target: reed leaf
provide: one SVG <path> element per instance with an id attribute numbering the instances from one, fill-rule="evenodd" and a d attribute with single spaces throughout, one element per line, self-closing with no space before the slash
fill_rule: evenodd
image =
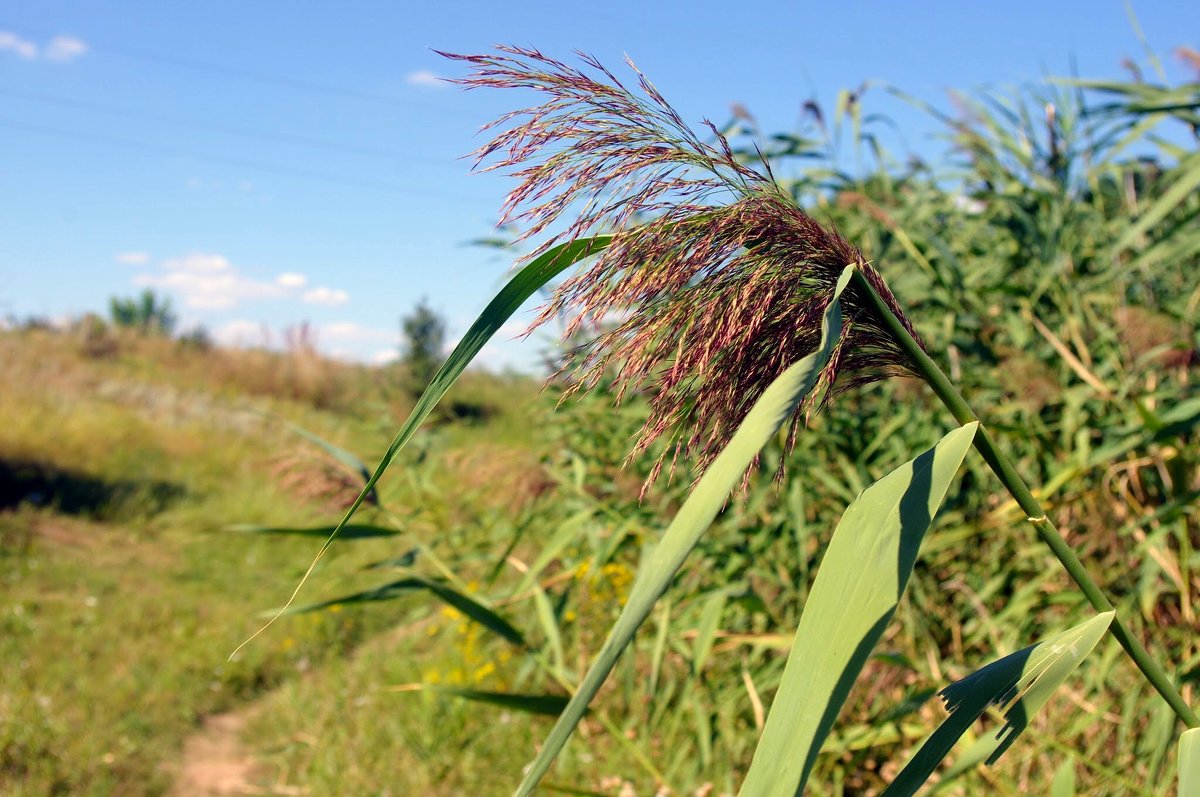
<path id="1" fill-rule="evenodd" d="M 403 532 L 391 528 L 369 524 L 345 524 L 340 527 L 327 525 L 307 527 L 289 527 L 243 524 L 236 524 L 226 527 L 231 531 L 249 534 L 271 534 L 327 538 L 336 530 L 341 538 L 345 540 L 372 539 L 387 538 L 399 535 Z"/>
<path id="2" fill-rule="evenodd" d="M 412 576 L 370 589 L 319 602 L 270 611 L 271 615 L 286 614 L 301 614 L 336 607 L 393 600 L 417 591 L 427 591 L 475 622 L 496 633 L 514 645 L 524 647 L 526 643 L 523 635 L 502 616 L 476 599 L 441 582 L 417 576 Z"/>
<path id="3" fill-rule="evenodd" d="M 1027 725 L 1032 717 L 1092 650 L 1111 624 L 1115 613 L 1110 611 L 1098 615 L 1052 638 L 1009 655 L 948 686 L 940 693 L 951 714 L 925 742 L 884 793 L 887 797 L 904 797 L 915 793 L 962 736 L 990 705 L 996 704 L 1004 711 L 1005 723 L 996 735 L 974 747 L 972 752 L 992 765 L 1008 748 Z"/>
<path id="4" fill-rule="evenodd" d="M 949 433 L 934 447 L 895 470 L 865 490 L 846 510 L 832 537 L 803 612 L 779 688 L 767 718 L 766 725 L 740 793 L 749 797 L 789 797 L 801 793 L 819 752 L 854 683 L 891 618 L 907 585 L 924 535 L 972 443 L 978 424 L 972 422 Z"/>
<path id="5" fill-rule="evenodd" d="M 823 316 L 821 341 L 818 349 L 788 368 L 763 392 L 729 442 L 705 472 L 657 544 L 645 558 L 632 587 L 628 600 L 600 651 L 521 782 L 516 794 L 523 796 L 531 794 L 573 732 L 589 704 L 647 616 L 705 530 L 708 528 L 764 445 L 774 437 L 813 388 L 841 337 L 842 316 L 839 298 L 855 268 L 849 265 L 842 273 Z"/>
<path id="6" fill-rule="evenodd" d="M 561 713 L 568 700 L 567 696 L 552 694 L 524 694 L 500 692 L 441 686 L 435 687 L 426 686 L 425 688 L 463 699 L 536 715 L 555 716 Z"/>
<path id="7" fill-rule="evenodd" d="M 570 266 L 605 249 L 612 241 L 612 235 L 598 235 L 575 239 L 548 249 L 525 265 L 495 296 L 468 330 L 439 369 L 417 402 L 358 496 L 337 525 L 331 531 L 285 605 L 263 626 L 231 653 L 231 660 L 247 644 L 260 634 L 290 607 L 315 567 L 361 506 L 372 493 L 378 481 L 436 406 L 484 346 L 518 309 L 543 286 Z"/>

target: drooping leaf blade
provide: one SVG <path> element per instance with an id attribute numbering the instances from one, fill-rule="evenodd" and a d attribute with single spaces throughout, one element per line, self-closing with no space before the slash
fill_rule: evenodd
<path id="1" fill-rule="evenodd" d="M 575 240 L 553 247 L 524 266 L 493 298 L 441 366 L 417 402 L 358 496 L 321 547 L 284 607 L 290 606 L 316 565 L 374 489 L 378 481 L 424 421 L 483 347 L 519 308 L 540 288 L 574 263 L 600 252 L 611 243 L 612 235 L 599 235 Z M 277 614 L 232 653 L 231 658 L 281 615 Z"/>
<path id="2" fill-rule="evenodd" d="M 704 531 L 708 528 L 762 447 L 774 436 L 816 384 L 821 371 L 840 338 L 842 319 L 839 297 L 854 270 L 852 266 L 845 269 L 824 315 L 822 339 L 818 349 L 785 370 L 761 395 L 727 445 L 707 469 L 655 547 L 643 559 L 626 604 L 601 649 L 528 770 L 516 793 L 520 797 L 531 794 L 575 729 L 592 698 L 601 687 L 617 661 Z"/>
<path id="3" fill-rule="evenodd" d="M 327 538 L 337 526 L 289 527 L 265 526 L 245 524 L 236 524 L 226 527 L 231 531 L 249 534 L 275 534 Z M 339 531 L 340 536 L 345 540 L 386 538 L 401 535 L 400 531 L 386 527 L 368 524 L 345 524 Z"/>
<path id="4" fill-rule="evenodd" d="M 500 707 L 537 715 L 558 716 L 569 701 L 566 695 L 545 694 L 521 694 L 469 689 L 454 687 L 436 687 L 437 691 L 467 700 L 484 703 Z"/>
<path id="5" fill-rule="evenodd" d="M 306 605 L 286 607 L 277 613 L 282 614 L 302 614 L 334 607 L 393 600 L 416 591 L 427 591 L 475 622 L 496 633 L 514 645 L 525 646 L 525 640 L 521 632 L 495 611 L 474 598 L 443 583 L 417 576 L 413 576 L 388 583 L 378 587 Z"/>
<path id="6" fill-rule="evenodd" d="M 1114 612 L 1104 612 L 1060 634 L 991 663 L 941 691 L 950 715 L 928 739 L 884 792 L 885 797 L 905 797 L 916 793 L 961 737 L 992 703 L 998 704 L 1005 713 L 1006 723 L 995 736 L 973 749 L 976 756 L 986 757 L 988 765 L 994 763 L 1024 729 L 1032 717 L 1099 642 L 1114 617 Z"/>
<path id="7" fill-rule="evenodd" d="M 830 541 L 803 612 L 778 691 L 740 793 L 749 797 L 791 797 L 801 793 L 822 746 L 861 670 L 892 617 L 910 577 L 922 539 L 972 443 L 979 424 L 972 422 L 949 433 L 935 446 L 870 486 L 847 508 Z"/>

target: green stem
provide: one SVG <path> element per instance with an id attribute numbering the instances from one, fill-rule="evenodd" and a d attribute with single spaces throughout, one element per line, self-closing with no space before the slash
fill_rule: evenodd
<path id="1" fill-rule="evenodd" d="M 1094 608 L 1101 612 L 1114 610 L 1113 606 L 1089 574 L 1074 551 L 1058 531 L 1009 458 L 997 448 L 987 428 L 981 423 L 974 441 L 975 447 L 1033 524 L 1039 537 L 1051 550 Z M 960 424 L 980 420 L 942 370 L 925 352 L 860 271 L 856 270 L 853 278 L 858 289 L 874 308 L 897 344 L 909 358 L 912 365 Z M 1200 718 L 1187 704 L 1166 673 L 1117 615 L 1110 630 L 1138 668 L 1186 726 L 1192 728 L 1200 727 Z"/>

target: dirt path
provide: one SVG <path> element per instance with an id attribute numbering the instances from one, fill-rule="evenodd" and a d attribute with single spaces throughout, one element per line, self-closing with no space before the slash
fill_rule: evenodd
<path id="1" fill-rule="evenodd" d="M 245 710 L 211 716 L 204 721 L 201 729 L 186 740 L 170 797 L 232 797 L 236 795 L 254 795 L 268 793 L 253 784 L 256 762 L 242 746 L 240 736 L 246 722 Z"/>

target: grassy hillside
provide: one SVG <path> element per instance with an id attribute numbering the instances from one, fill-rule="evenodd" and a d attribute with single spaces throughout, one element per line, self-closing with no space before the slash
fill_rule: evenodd
<path id="1" fill-rule="evenodd" d="M 305 526 L 333 521 L 357 492 L 356 476 L 284 424 L 292 422 L 367 455 L 377 456 L 386 430 L 409 408 L 394 372 L 346 366 L 309 356 L 195 349 L 162 338 L 125 336 L 99 355 L 79 333 L 33 329 L 0 333 L 0 591 L 0 666 L 7 675 L 0 696 L 0 791 L 6 794 L 160 794 L 167 787 L 183 740 L 204 716 L 235 707 L 352 651 L 363 640 L 396 622 L 392 613 L 326 612 L 281 627 L 229 662 L 225 658 L 263 622 L 258 613 L 284 601 L 315 551 L 319 540 L 233 532 L 232 523 Z M 482 445 L 503 453 L 515 430 L 529 425 L 520 404 L 536 394 L 532 383 L 477 375 L 465 396 L 487 394 L 488 419 L 472 424 L 443 423 L 431 433 L 449 453 Z M 343 590 L 363 581 L 355 566 L 394 553 L 394 545 L 384 539 L 335 550 L 319 576 L 319 591 Z M 382 490 L 387 499 L 404 503 L 414 492 L 430 496 L 431 486 L 409 484 L 399 473 Z M 424 531 L 455 518 L 463 507 L 425 508 L 412 518 Z M 479 462 L 463 457 L 459 476 L 471 480 Z"/>

